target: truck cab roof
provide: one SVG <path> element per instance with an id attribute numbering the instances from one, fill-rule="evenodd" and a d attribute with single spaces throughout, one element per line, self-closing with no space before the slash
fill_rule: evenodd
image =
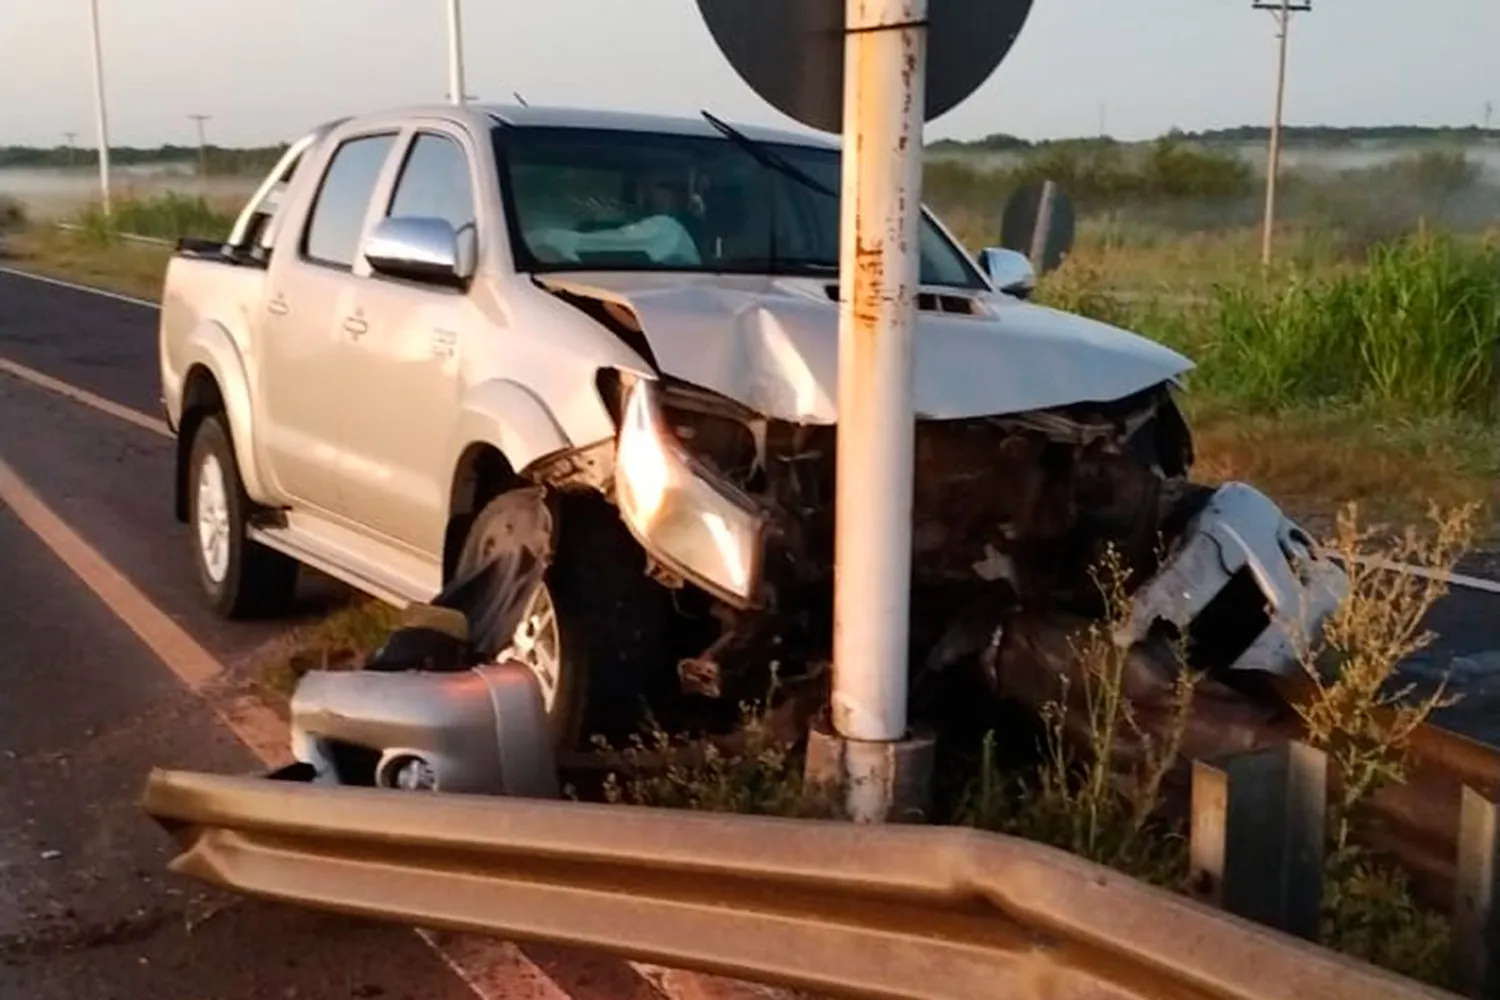
<path id="1" fill-rule="evenodd" d="M 496 125 L 518 128 L 565 128 L 644 132 L 711 137 L 720 137 L 718 133 L 702 115 L 673 115 L 566 106 L 547 106 L 476 102 L 460 106 L 447 103 L 416 105 L 379 111 L 381 117 L 433 118 L 476 125 L 485 120 Z M 756 141 L 799 145 L 838 150 L 840 143 L 833 137 L 810 130 L 794 130 L 731 122 L 739 131 Z M 314 131 L 322 132 L 366 115 L 344 116 L 324 123 Z"/>

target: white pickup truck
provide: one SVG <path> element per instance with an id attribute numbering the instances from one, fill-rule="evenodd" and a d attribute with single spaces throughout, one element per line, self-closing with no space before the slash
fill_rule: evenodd
<path id="1" fill-rule="evenodd" d="M 838 338 L 839 148 L 823 137 L 730 126 L 711 116 L 679 118 L 538 108 L 439 105 L 363 115 L 324 125 L 294 143 L 245 208 L 226 242 L 183 241 L 166 274 L 159 342 L 164 406 L 179 441 L 175 499 L 208 601 L 228 616 L 284 607 L 305 564 L 396 604 L 422 603 L 475 583 L 496 561 L 541 583 L 469 608 L 466 669 L 507 656 L 532 668 L 559 744 L 634 717 L 638 699 L 732 712 L 737 698 L 763 693 L 767 670 L 812 677 L 829 649 Z M 1142 570 L 1140 635 L 1165 621 L 1190 634 L 1199 615 L 1214 623 L 1209 668 L 1285 671 L 1298 581 L 1336 573 L 1297 528 L 1253 489 L 1216 490 L 1190 484 L 1191 440 L 1172 396 L 1189 360 L 1125 330 L 1023 301 L 1034 278 L 1023 256 L 996 249 L 971 257 L 930 212 L 920 224 L 921 284 L 915 347 L 916 463 L 913 572 L 913 664 L 941 661 L 959 619 L 982 617 L 995 637 L 1014 616 L 1092 607 L 1088 568 L 1112 544 Z M 1161 537 L 1172 544 L 1166 566 L 1155 559 Z"/>

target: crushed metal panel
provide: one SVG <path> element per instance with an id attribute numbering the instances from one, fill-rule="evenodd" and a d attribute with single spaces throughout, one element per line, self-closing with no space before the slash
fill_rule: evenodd
<path id="1" fill-rule="evenodd" d="M 1348 594 L 1348 577 L 1278 506 L 1261 492 L 1243 483 L 1230 483 L 1218 489 L 1187 530 L 1178 549 L 1155 576 L 1134 593 L 1131 618 L 1117 638 L 1124 644 L 1142 641 L 1157 622 L 1171 623 L 1184 633 L 1240 573 L 1247 573 L 1265 604 L 1269 622 L 1229 664 L 1230 669 L 1263 671 L 1282 676 L 1301 673 L 1302 653 L 1319 638 L 1323 624 Z"/>
<path id="2" fill-rule="evenodd" d="M 722 394 L 769 417 L 799 423 L 828 424 L 837 422 L 838 308 L 816 280 L 617 273 L 542 277 L 546 286 L 625 305 L 637 316 L 662 372 Z M 1130 332 L 1080 316 L 976 292 L 976 315 L 922 312 L 915 316 L 913 398 L 916 412 L 931 420 L 1020 413 L 1086 401 L 1119 399 L 1186 373 L 1194 364 L 1174 351 Z"/>

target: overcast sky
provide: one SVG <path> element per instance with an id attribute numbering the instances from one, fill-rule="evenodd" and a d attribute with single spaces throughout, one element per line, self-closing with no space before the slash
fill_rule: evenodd
<path id="1" fill-rule="evenodd" d="M 445 91 L 444 0 L 100 0 L 112 144 L 193 142 L 192 113 L 207 113 L 210 140 L 231 145 L 280 141 L 323 119 L 380 106 L 441 99 Z M 1033 137 L 1097 133 L 1102 109 L 1109 133 L 1127 138 L 1269 120 L 1275 57 L 1272 15 L 1251 9 L 1251 0 L 1038 0 L 1012 55 L 980 91 L 928 127 L 928 138 L 1007 132 Z M 468 0 L 464 11 L 469 90 L 484 99 L 507 99 L 518 89 L 530 102 L 691 112 L 702 106 L 745 121 L 786 122 L 744 85 L 715 48 L 692 0 Z M 1293 20 L 1287 121 L 1340 124 L 1480 124 L 1487 100 L 1500 105 L 1500 0 L 1314 0 L 1315 10 Z M 0 144 L 58 144 L 66 130 L 92 145 L 94 127 L 86 0 L 0 0 Z"/>

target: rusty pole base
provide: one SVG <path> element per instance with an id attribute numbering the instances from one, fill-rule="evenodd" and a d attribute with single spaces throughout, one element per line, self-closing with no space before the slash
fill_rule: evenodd
<path id="1" fill-rule="evenodd" d="M 931 807 L 931 789 L 936 753 L 936 738 L 929 734 L 913 734 L 901 741 L 873 742 L 854 740 L 838 735 L 822 720 L 815 720 L 809 729 L 804 776 L 808 789 L 832 794 L 845 804 L 851 819 L 868 822 L 925 822 Z"/>

